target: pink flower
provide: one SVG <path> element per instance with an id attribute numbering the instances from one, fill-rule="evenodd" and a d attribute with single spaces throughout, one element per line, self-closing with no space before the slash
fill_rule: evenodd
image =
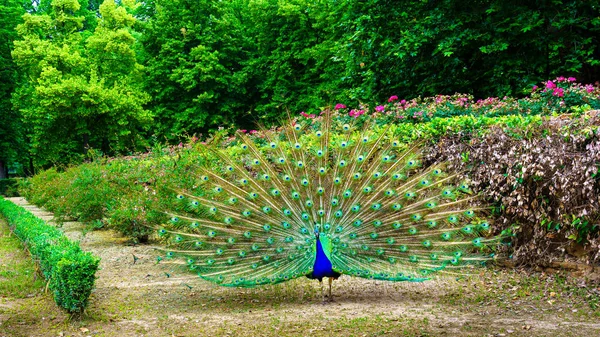
<path id="1" fill-rule="evenodd" d="M 304 117 L 308 117 L 308 113 L 307 115 L 303 110 L 300 114 L 301 115 Z"/>
<path id="2" fill-rule="evenodd" d="M 385 109 L 386 108 L 382 105 L 377 106 L 375 107 L 375 111 L 379 112 L 383 112 Z"/>
<path id="3" fill-rule="evenodd" d="M 335 110 L 345 109 L 347 107 L 343 104 L 339 103 L 337 105 L 336 103 Z"/>
<path id="4" fill-rule="evenodd" d="M 564 96 L 564 89 L 562 88 L 555 88 L 553 91 L 553 95 L 555 96 L 562 97 Z"/>
<path id="5" fill-rule="evenodd" d="M 567 80 L 569 82 L 575 82 L 576 80 L 576 78 L 574 77 L 568 77 Z"/>
<path id="6" fill-rule="evenodd" d="M 588 94 L 589 93 L 590 93 L 594 91 L 594 89 L 593 85 L 589 84 L 588 83 L 585 87 L 585 88 Z"/>
<path id="7" fill-rule="evenodd" d="M 566 80 L 566 78 L 562 76 L 558 77 L 555 79 L 559 82 L 562 82 Z"/>
<path id="8" fill-rule="evenodd" d="M 398 100 L 398 96 L 395 95 L 391 96 L 388 100 L 388 102 L 392 102 Z"/>
<path id="9" fill-rule="evenodd" d="M 249 133 L 251 134 L 255 134 L 259 132 L 256 130 L 250 130 Z"/>
<path id="10" fill-rule="evenodd" d="M 242 133 L 247 133 L 247 130 L 245 129 L 240 129 L 242 130 L 237 130 Z"/>
<path id="11" fill-rule="evenodd" d="M 538 88 L 537 84 L 536 86 L 535 84 L 532 89 L 532 91 L 536 91 Z"/>
<path id="12" fill-rule="evenodd" d="M 349 112 L 349 116 L 356 118 L 361 115 L 365 113 L 365 111 L 363 110 L 358 110 L 354 109 Z"/>
<path id="13" fill-rule="evenodd" d="M 552 89 L 556 88 L 556 86 L 554 82 L 552 81 L 548 81 L 546 84 L 546 88 L 551 89 Z"/>

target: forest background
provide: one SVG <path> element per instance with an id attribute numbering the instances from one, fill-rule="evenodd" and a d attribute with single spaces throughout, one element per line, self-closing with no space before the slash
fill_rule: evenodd
<path id="1" fill-rule="evenodd" d="M 406 99 L 459 92 L 479 98 L 527 95 L 535 84 L 559 76 L 572 76 L 582 83 L 595 83 L 600 77 L 600 1 L 565 0 L 392 1 L 386 0 L 145 0 L 2 0 L 0 7 L 0 179 L 8 174 L 29 175 L 51 166 L 77 164 L 99 155 L 124 155 L 144 151 L 158 144 L 175 144 L 192 137 L 201 138 L 218 128 L 247 129 L 273 125 L 290 114 L 314 114 L 340 103 L 352 107 L 374 105 L 393 95 Z"/>

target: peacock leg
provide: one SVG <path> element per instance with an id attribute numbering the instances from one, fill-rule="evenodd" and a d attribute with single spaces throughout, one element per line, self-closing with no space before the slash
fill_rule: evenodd
<path id="1" fill-rule="evenodd" d="M 321 290 L 322 298 L 322 302 L 325 303 L 325 295 L 324 288 L 322 280 L 320 280 Z"/>
<path id="2" fill-rule="evenodd" d="M 329 277 L 328 277 L 329 283 L 329 301 L 333 301 L 332 294 L 332 286 L 333 278 Z"/>

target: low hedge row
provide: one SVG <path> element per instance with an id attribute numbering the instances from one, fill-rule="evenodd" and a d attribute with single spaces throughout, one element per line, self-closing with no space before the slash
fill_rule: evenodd
<path id="1" fill-rule="evenodd" d="M 7 200 L 0 198 L 0 214 L 7 219 L 12 230 L 24 243 L 31 254 L 38 262 L 45 278 L 49 283 L 49 288 L 53 293 L 56 304 L 71 313 L 81 312 L 88 305 L 88 299 L 93 288 L 100 259 L 88 252 L 83 252 L 77 243 L 71 241 L 54 227 L 47 224 L 23 208 Z"/>

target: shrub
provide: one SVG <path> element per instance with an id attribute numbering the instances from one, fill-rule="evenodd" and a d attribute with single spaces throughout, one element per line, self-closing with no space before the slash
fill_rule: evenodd
<path id="1" fill-rule="evenodd" d="M 17 187 L 21 179 L 17 178 L 9 178 L 7 179 L 0 179 L 0 195 L 3 195 L 8 197 L 12 197 L 19 196 L 18 190 Z"/>
<path id="2" fill-rule="evenodd" d="M 9 201 L 0 198 L 0 213 L 7 219 L 12 230 L 23 242 L 33 257 L 39 264 L 43 275 L 49 283 L 49 287 L 53 293 L 55 301 L 60 307 L 71 313 L 81 312 L 87 306 L 89 297 L 95 283 L 95 276 L 100 260 L 88 252 L 81 251 L 79 245 L 69 240 L 58 230 L 52 226 L 48 225 L 42 220 L 34 216 L 29 212 Z"/>
<path id="3" fill-rule="evenodd" d="M 438 160 L 449 160 L 454 168 L 465 171 L 475 187 L 497 206 L 495 221 L 502 227 L 518 224 L 515 256 L 522 262 L 539 264 L 553 258 L 565 251 L 574 252 L 577 245 L 585 245 L 589 263 L 600 261 L 600 206 L 599 202 L 600 188 L 600 117 L 593 114 L 579 118 L 548 118 L 541 125 L 526 132 L 522 129 L 493 127 L 485 137 L 467 140 L 456 137 L 447 137 L 433 147 L 430 156 Z"/>

